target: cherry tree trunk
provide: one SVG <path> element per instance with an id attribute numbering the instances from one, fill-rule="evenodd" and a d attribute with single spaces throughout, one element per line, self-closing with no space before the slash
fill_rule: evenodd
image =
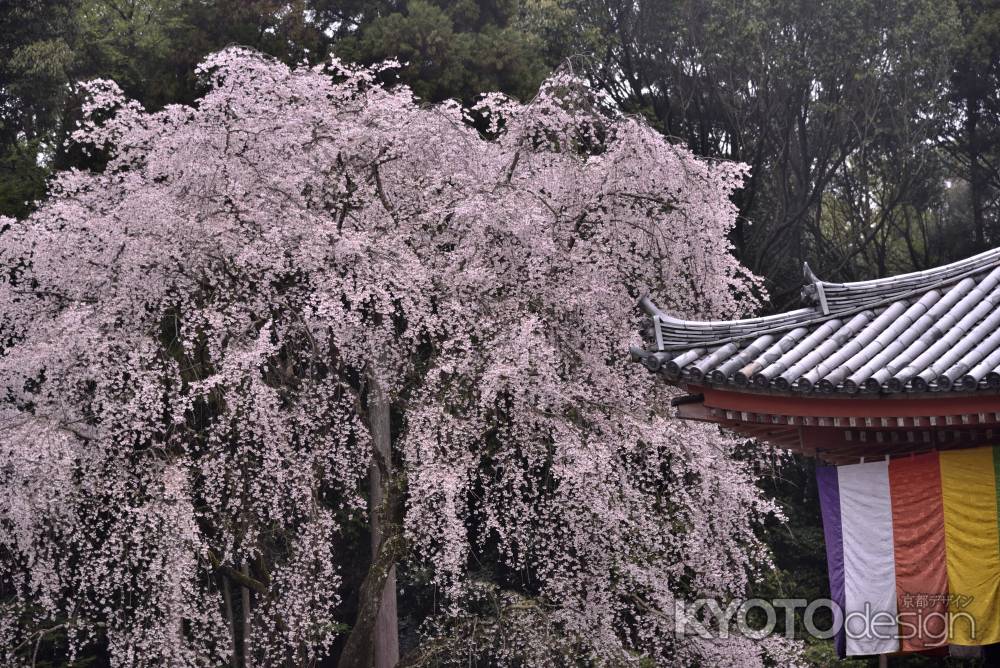
<path id="1" fill-rule="evenodd" d="M 239 652 L 237 642 L 236 622 L 234 616 L 234 612 L 230 582 L 229 577 L 222 577 L 224 600 L 226 619 L 229 629 L 231 645 L 231 653 L 230 660 L 231 668 L 239 668 Z"/>
<path id="2" fill-rule="evenodd" d="M 372 635 L 374 668 L 391 668 L 399 662 L 399 654 L 395 565 L 389 568 L 382 590 L 381 599 Z M 368 409 L 374 450 L 384 463 L 386 475 L 390 475 L 392 465 L 389 403 L 383 390 L 373 375 L 369 375 Z M 384 483 L 379 465 L 373 463 L 370 469 L 370 504 L 372 560 L 376 560 L 380 546 L 385 537 L 380 510 L 384 500 Z"/>
<path id="3" fill-rule="evenodd" d="M 241 589 L 243 648 L 243 664 L 244 668 L 251 668 L 252 664 L 251 659 L 251 602 L 250 589 L 243 585 Z M 245 576 L 249 577 L 249 569 L 248 565 L 245 561 L 241 567 L 241 573 Z"/>

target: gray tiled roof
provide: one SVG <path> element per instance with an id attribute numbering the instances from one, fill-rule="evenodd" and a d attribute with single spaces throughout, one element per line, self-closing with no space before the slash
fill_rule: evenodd
<path id="1" fill-rule="evenodd" d="M 670 317 L 644 297 L 640 305 L 653 319 L 646 331 L 648 349 L 632 349 L 633 358 L 674 383 L 791 393 L 878 393 L 1000 390 L 1000 247 L 962 261 L 929 270 L 882 279 L 850 283 L 822 282 L 805 266 L 806 283 L 802 294 L 807 307 L 777 315 L 736 321 L 691 321 Z"/>

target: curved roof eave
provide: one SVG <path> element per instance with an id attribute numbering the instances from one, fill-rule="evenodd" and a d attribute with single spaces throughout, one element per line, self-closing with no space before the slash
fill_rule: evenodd
<path id="1" fill-rule="evenodd" d="M 666 314 L 645 296 L 639 306 L 652 317 L 655 340 L 651 349 L 633 351 L 633 358 L 644 363 L 652 371 L 663 371 L 669 380 L 749 387 L 752 383 L 758 390 L 842 392 L 889 392 L 952 389 L 973 390 L 990 383 L 1000 386 L 1000 247 L 942 267 L 886 278 L 848 283 L 820 282 L 806 264 L 804 297 L 814 304 L 781 314 L 730 321 L 687 320 Z"/>

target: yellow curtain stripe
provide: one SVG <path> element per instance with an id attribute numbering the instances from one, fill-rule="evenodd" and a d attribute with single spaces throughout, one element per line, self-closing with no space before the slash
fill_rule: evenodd
<path id="1" fill-rule="evenodd" d="M 951 597 L 952 631 L 949 641 L 958 645 L 979 645 L 1000 642 L 1000 535 L 998 531 L 997 490 L 993 447 L 940 452 L 940 462 L 949 592 Z"/>

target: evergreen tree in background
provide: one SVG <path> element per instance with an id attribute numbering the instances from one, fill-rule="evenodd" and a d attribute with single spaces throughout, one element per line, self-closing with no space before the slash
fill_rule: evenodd
<path id="1" fill-rule="evenodd" d="M 73 51 L 77 29 L 77 4 L 72 0 L 38 0 L 24 3 L 5 3 L 0 6 L 0 214 L 23 216 L 30 210 L 30 203 L 44 195 L 45 181 L 50 172 L 56 140 L 63 132 L 66 91 L 72 77 Z"/>
<path id="2" fill-rule="evenodd" d="M 525 3 L 520 0 L 411 2 L 231 0 L 21 0 L 0 6 L 0 214 L 24 217 L 44 192 L 44 182 L 54 169 L 94 164 L 91 157 L 64 153 L 63 142 L 80 117 L 79 83 L 96 77 L 115 80 L 127 94 L 153 111 L 171 103 L 192 103 L 200 92 L 194 67 L 209 53 L 232 44 L 246 45 L 290 64 L 320 62 L 335 51 L 344 58 L 366 64 L 394 58 L 405 63 L 398 76 L 424 100 L 435 103 L 452 97 L 470 103 L 482 92 L 498 90 L 528 101 L 562 55 L 550 51 L 546 37 L 567 13 L 555 5 Z"/>

